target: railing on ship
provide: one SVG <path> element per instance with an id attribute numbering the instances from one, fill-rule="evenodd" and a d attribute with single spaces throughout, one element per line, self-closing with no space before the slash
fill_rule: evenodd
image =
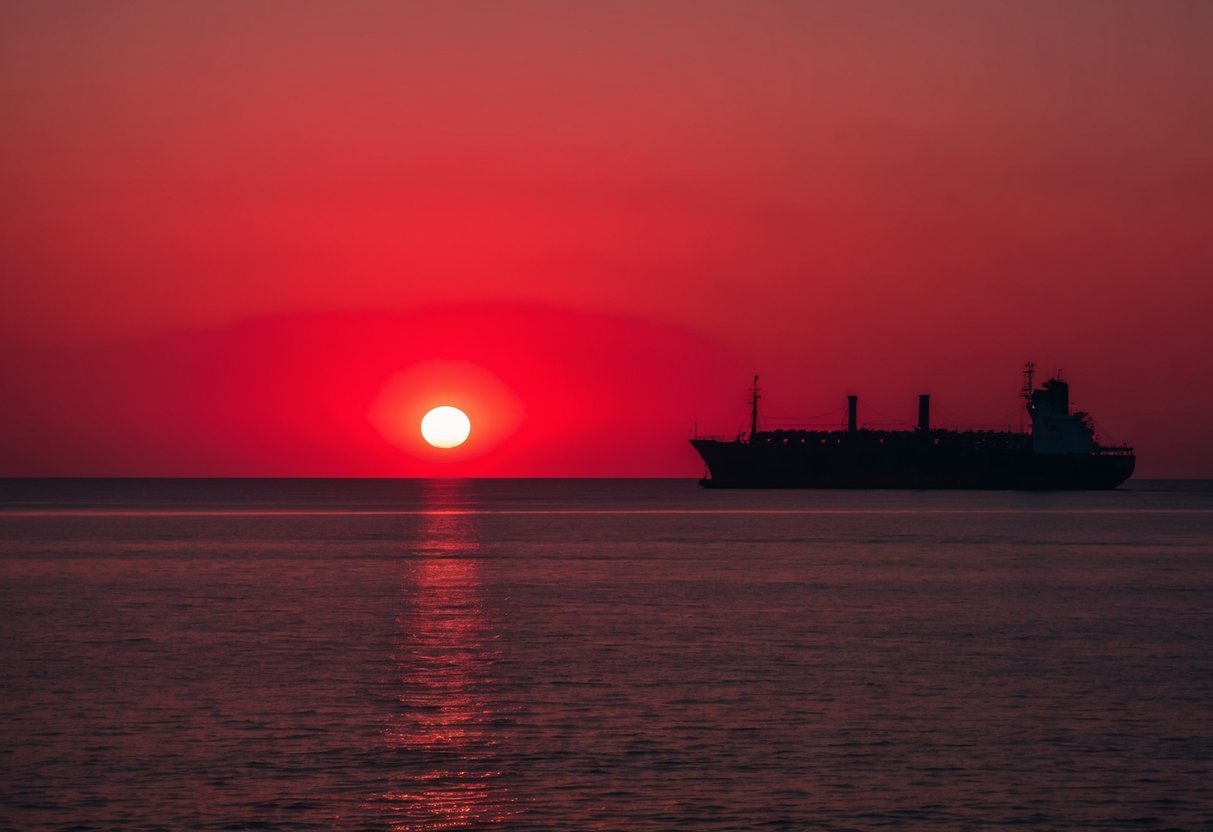
<path id="1" fill-rule="evenodd" d="M 1030 435 L 1024 427 L 1017 425 L 961 424 L 948 424 L 944 425 L 931 425 L 930 433 L 942 432 L 965 433 Z M 827 423 L 791 423 L 773 427 L 762 428 L 757 432 L 761 435 L 807 433 L 849 433 L 847 424 Z M 858 432 L 881 433 L 908 433 L 916 431 L 917 425 L 901 422 L 866 422 L 859 426 Z M 746 431 L 742 430 L 735 434 L 704 434 L 696 433 L 690 438 L 723 442 L 745 441 L 749 438 Z"/>

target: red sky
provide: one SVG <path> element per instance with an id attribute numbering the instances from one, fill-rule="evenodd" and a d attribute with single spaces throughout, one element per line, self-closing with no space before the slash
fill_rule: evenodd
<path id="1" fill-rule="evenodd" d="M 1106 437 L 1138 446 L 1140 476 L 1213 476 L 1213 3 L 1101 2 L 855 3 L 4 3 L 0 19 L 0 475 L 89 474 L 433 475 L 697 475 L 702 468 L 686 441 L 689 429 L 730 434 L 744 421 L 748 376 L 761 372 L 771 416 L 810 416 L 842 409 L 846 393 L 859 392 L 871 421 L 915 420 L 917 392 L 932 392 L 941 422 L 1016 422 L 1021 362 L 1065 368 L 1077 405 L 1093 413 Z M 473 445 L 440 459 L 411 439 L 414 410 L 433 399 L 474 409 Z"/>

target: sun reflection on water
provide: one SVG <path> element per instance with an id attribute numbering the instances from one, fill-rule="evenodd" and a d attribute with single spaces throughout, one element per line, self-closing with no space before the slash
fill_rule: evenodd
<path id="1" fill-rule="evenodd" d="M 492 669 L 496 656 L 485 644 L 489 627 L 481 596 L 479 549 L 475 515 L 446 513 L 464 503 L 467 484 L 456 481 L 432 482 L 416 540 L 409 543 L 402 579 L 403 610 L 399 618 L 399 643 L 395 659 L 399 677 L 399 713 L 387 732 L 387 741 L 393 748 L 416 755 L 418 769 L 385 796 L 393 828 L 402 832 L 470 828 L 499 823 L 510 816 L 510 800 L 501 786 L 500 747 L 502 735 L 491 708 Z"/>

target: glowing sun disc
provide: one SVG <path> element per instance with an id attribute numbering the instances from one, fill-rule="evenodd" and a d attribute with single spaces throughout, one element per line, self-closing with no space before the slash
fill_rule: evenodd
<path id="1" fill-rule="evenodd" d="M 432 409 L 421 419 L 420 432 L 427 443 L 438 448 L 452 448 L 463 444 L 469 436 L 471 427 L 469 417 L 458 408 L 444 405 Z"/>

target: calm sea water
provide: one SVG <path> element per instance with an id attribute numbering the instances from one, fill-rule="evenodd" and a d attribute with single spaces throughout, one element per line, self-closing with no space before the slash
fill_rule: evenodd
<path id="1" fill-rule="evenodd" d="M 1213 485 L 1142 482 L 1108 493 L 703 492 L 691 481 L 211 481 L 12 481 L 0 485 L 0 824 L 17 829 L 507 829 L 628 830 L 971 829 L 999 826 L 1051 829 L 1213 828 Z"/>

